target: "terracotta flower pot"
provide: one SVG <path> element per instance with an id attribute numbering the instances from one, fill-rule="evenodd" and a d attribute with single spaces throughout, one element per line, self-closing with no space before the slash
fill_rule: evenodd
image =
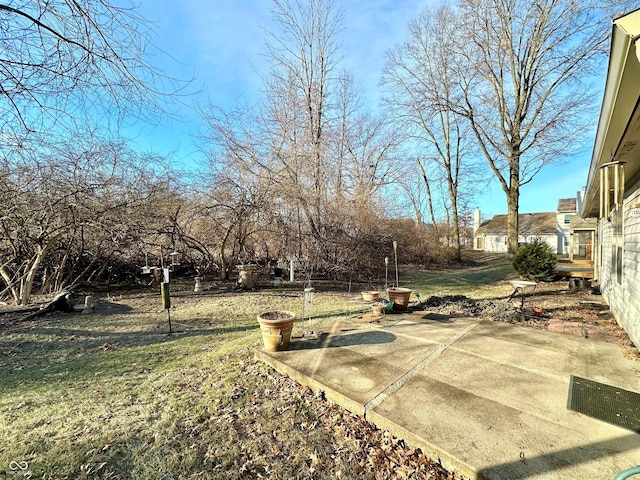
<path id="1" fill-rule="evenodd" d="M 392 287 L 387 290 L 389 298 L 393 303 L 395 309 L 402 310 L 407 310 L 410 296 L 413 290 L 407 288 L 397 287 Z"/>
<path id="2" fill-rule="evenodd" d="M 286 350 L 289 345 L 293 324 L 296 318 L 296 314 L 289 311 L 281 311 L 277 310 L 262 313 L 257 316 L 258 321 L 260 325 L 265 351 L 273 352 Z"/>
<path id="3" fill-rule="evenodd" d="M 362 291 L 361 293 L 363 300 L 368 301 L 378 301 L 380 293 L 381 292 L 375 291 Z"/>

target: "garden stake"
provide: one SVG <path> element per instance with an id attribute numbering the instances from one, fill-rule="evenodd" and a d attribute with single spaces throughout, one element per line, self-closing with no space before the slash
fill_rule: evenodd
<path id="1" fill-rule="evenodd" d="M 170 308 L 171 304 L 170 299 L 170 290 L 168 282 L 161 282 L 161 291 L 163 310 L 164 308 L 167 312 L 169 328 L 169 334 L 173 333 L 172 332 L 172 327 L 170 315 Z"/>
<path id="2" fill-rule="evenodd" d="M 305 337 L 311 335 L 312 332 L 308 331 L 304 329 L 304 321 L 306 317 L 308 321 L 307 326 L 311 319 L 311 315 L 313 308 L 313 295 L 315 290 L 311 286 L 309 281 L 309 286 L 304 289 L 304 302 L 302 322 L 303 328 L 303 332 L 302 336 Z"/>
<path id="3" fill-rule="evenodd" d="M 397 240 L 396 242 L 394 239 L 393 244 L 395 259 L 395 263 L 396 281 L 396 287 L 399 287 L 398 272 L 397 253 Z"/>
<path id="4" fill-rule="evenodd" d="M 386 256 L 384 260 L 385 264 L 385 281 L 384 290 L 387 290 L 388 286 L 388 270 L 389 258 L 387 257 Z"/>

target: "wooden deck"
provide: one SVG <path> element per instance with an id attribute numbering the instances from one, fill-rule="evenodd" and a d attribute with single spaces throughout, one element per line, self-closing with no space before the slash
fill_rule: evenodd
<path id="1" fill-rule="evenodd" d="M 593 265 L 593 261 L 589 260 L 574 260 L 572 261 L 558 261 L 554 273 L 559 276 L 567 278 L 581 278 L 592 279 L 594 278 Z"/>

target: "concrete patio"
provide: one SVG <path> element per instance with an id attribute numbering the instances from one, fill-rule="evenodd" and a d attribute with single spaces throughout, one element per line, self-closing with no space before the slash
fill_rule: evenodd
<path id="1" fill-rule="evenodd" d="M 256 350 L 256 357 L 353 412 L 365 416 L 370 422 L 420 448 L 431 458 L 440 459 L 444 467 L 471 479 L 610 479 L 623 470 L 640 464 L 640 435 L 566 409 L 570 377 L 574 375 L 640 393 L 640 362 L 623 358 L 621 346 L 600 341 L 471 318 L 455 318 L 423 312 L 385 315 L 369 323 L 355 318 L 336 322 L 326 334 L 317 339 L 295 338 L 297 325 L 288 351 L 273 353 Z"/>

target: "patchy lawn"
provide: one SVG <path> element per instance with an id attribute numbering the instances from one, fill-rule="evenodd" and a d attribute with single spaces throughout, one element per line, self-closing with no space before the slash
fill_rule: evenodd
<path id="1" fill-rule="evenodd" d="M 99 294 L 98 310 L 93 314 L 55 314 L 21 322 L 27 312 L 0 313 L 0 474 L 27 466 L 32 478 L 56 479 L 75 478 L 127 479 L 132 478 L 216 479 L 257 478 L 402 478 L 459 479 L 416 449 L 312 392 L 253 359 L 253 349 L 261 343 L 256 314 L 270 309 L 287 309 L 302 314 L 303 284 L 241 293 L 205 281 L 205 291 L 195 295 L 192 285 L 173 284 L 171 316 L 174 334 L 168 335 L 167 311 L 162 311 L 159 289 L 150 287 L 131 292 Z M 609 336 L 604 340 L 627 344 L 630 356 L 638 353 L 611 317 L 600 296 L 587 292 L 569 292 L 567 282 L 540 284 L 533 296 L 526 298 L 524 313 L 507 301 L 514 272 L 505 262 L 492 262 L 444 272 L 400 272 L 401 284 L 414 288 L 413 306 L 447 314 L 472 315 L 547 329 L 556 322 L 577 323 L 586 337 L 600 330 Z M 298 320 L 295 328 L 326 329 L 333 321 L 354 313 L 352 299 L 363 287 L 317 284 L 312 319 Z M 532 306 L 543 307 L 544 313 L 535 316 Z"/>
<path id="2" fill-rule="evenodd" d="M 159 292 L 103 296 L 94 315 L 56 314 L 19 323 L 22 312 L 0 315 L 0 471 L 7 474 L 26 466 L 32 478 L 58 479 L 73 478 L 127 479 L 132 478 L 416 478 L 449 479 L 457 478 L 410 446 L 331 403 L 253 359 L 253 348 L 261 343 L 256 314 L 274 308 L 302 311 L 302 289 L 268 290 L 246 293 L 213 290 L 197 294 L 176 287 L 172 299 L 172 323 L 175 334 L 168 335 L 167 313 L 161 309 Z M 314 318 L 305 321 L 309 327 L 322 328 L 323 323 L 348 314 L 346 294 L 317 293 L 314 302 Z"/>

